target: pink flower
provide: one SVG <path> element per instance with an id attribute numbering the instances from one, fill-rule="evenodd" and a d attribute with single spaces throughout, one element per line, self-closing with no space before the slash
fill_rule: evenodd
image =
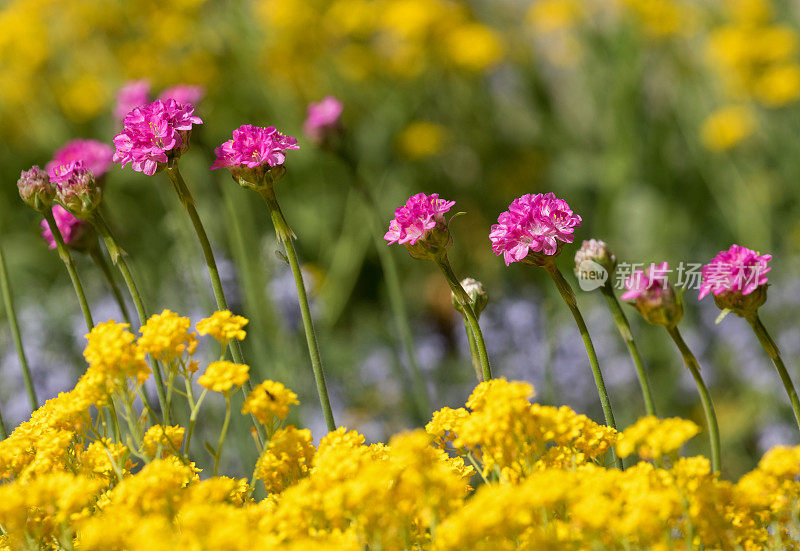
<path id="1" fill-rule="evenodd" d="M 650 301 L 654 301 L 659 299 L 663 295 L 669 284 L 668 280 L 669 268 L 667 261 L 657 265 L 652 263 L 645 271 L 639 270 L 635 270 L 633 274 L 629 276 L 625 282 L 626 292 L 621 295 L 621 299 L 626 301 L 637 300 L 641 298 Z"/>
<path id="2" fill-rule="evenodd" d="M 429 195 L 420 193 L 410 197 L 405 205 L 395 210 L 395 218 L 390 221 L 389 229 L 383 238 L 390 244 L 395 243 L 413 245 L 426 237 L 428 233 L 438 225 L 445 225 L 444 216 L 456 202 L 440 199 L 437 193 Z"/>
<path id="3" fill-rule="evenodd" d="M 50 208 L 56 193 L 55 186 L 51 183 L 47 173 L 38 166 L 33 166 L 30 170 L 21 172 L 20 176 L 17 183 L 20 196 L 25 203 L 41 213 L 43 209 Z"/>
<path id="4" fill-rule="evenodd" d="M 76 245 L 85 234 L 90 227 L 89 222 L 78 219 L 60 205 L 54 205 L 52 209 L 53 216 L 64 241 L 67 246 Z M 42 229 L 42 236 L 47 242 L 50 249 L 56 249 L 56 244 L 49 226 L 46 220 L 42 220 L 40 225 Z"/>
<path id="5" fill-rule="evenodd" d="M 121 120 L 132 110 L 137 107 L 147 104 L 149 100 L 150 83 L 145 79 L 141 80 L 127 82 L 118 92 L 116 106 L 114 110 L 114 115 L 117 120 Z"/>
<path id="6" fill-rule="evenodd" d="M 526 194 L 513 201 L 506 212 L 501 213 L 498 218 L 498 224 L 491 226 L 490 237 L 492 244 L 492 249 L 496 255 L 503 255 L 506 265 L 525 260 L 530 253 L 542 253 L 548 256 L 552 256 L 558 253 L 561 243 L 572 243 L 574 239 L 574 228 L 579 227 L 582 221 L 580 216 L 574 213 L 566 202 L 551 193 L 534 195 Z"/>
<path id="7" fill-rule="evenodd" d="M 726 251 L 721 251 L 707 264 L 702 269 L 702 282 L 700 287 L 699 300 L 711 293 L 716 296 L 727 292 L 748 295 L 767 283 L 768 279 L 766 274 L 772 269 L 767 264 L 772 259 L 772 255 L 761 255 L 750 249 L 734 244 Z"/>
<path id="8" fill-rule="evenodd" d="M 70 160 L 69 162 L 56 164 L 50 163 L 47 166 L 48 173 L 50 181 L 54 184 L 61 184 L 69 180 L 76 171 L 87 171 L 85 164 L 82 160 Z"/>
<path id="9" fill-rule="evenodd" d="M 164 90 L 159 96 L 159 99 L 166 101 L 170 99 L 173 99 L 179 103 L 188 103 L 196 106 L 205 96 L 205 89 L 200 86 L 196 86 L 181 84 Z"/>
<path id="10" fill-rule="evenodd" d="M 83 161 L 70 161 L 69 163 L 52 167 L 50 173 L 50 181 L 56 184 L 56 195 L 60 203 L 71 212 L 82 218 L 87 217 L 99 204 L 102 198 L 102 189 L 97 183 L 91 171 L 87 169 Z"/>
<path id="11" fill-rule="evenodd" d="M 232 132 L 232 139 L 225 142 L 215 149 L 216 159 L 210 168 L 214 169 L 244 166 L 252 169 L 264 165 L 273 167 L 284 164 L 286 150 L 298 150 L 299 146 L 295 138 L 283 135 L 273 127 L 258 127 L 251 125 L 243 125 Z"/>
<path id="12" fill-rule="evenodd" d="M 53 158 L 46 166 L 47 171 L 50 172 L 59 165 L 67 165 L 73 161 L 82 161 L 85 165 L 87 169 L 91 170 L 96 178 L 102 177 L 109 169 L 112 162 L 113 150 L 111 146 L 96 140 L 86 139 L 76 139 L 69 142 L 55 152 Z"/>
<path id="13" fill-rule="evenodd" d="M 152 175 L 169 160 L 168 154 L 174 156 L 183 153 L 188 147 L 189 132 L 194 124 L 202 124 L 202 120 L 194 114 L 194 107 L 190 104 L 182 104 L 171 99 L 167 101 L 160 100 L 135 108 L 125 116 L 123 131 L 114 137 L 115 152 L 112 161 L 121 163 L 123 167 L 130 162 L 133 169 L 148 175 Z"/>
<path id="14" fill-rule="evenodd" d="M 339 119 L 343 109 L 343 104 L 333 96 L 327 96 L 319 102 L 309 104 L 307 110 L 307 116 L 303 126 L 303 133 L 316 143 L 319 143 L 323 141 L 327 133 L 335 131 L 340 127 Z"/>

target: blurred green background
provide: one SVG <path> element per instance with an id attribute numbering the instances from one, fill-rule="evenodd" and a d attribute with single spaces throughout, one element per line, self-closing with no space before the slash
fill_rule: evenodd
<path id="1" fill-rule="evenodd" d="M 380 218 L 386 222 L 412 192 L 438 192 L 468 214 L 452 223 L 456 242 L 451 255 L 457 274 L 481 279 L 492 297 L 482 320 L 496 375 L 532 380 L 543 403 L 566 403 L 599 419 L 600 411 L 581 340 L 545 275 L 520 265 L 507 268 L 490 250 L 487 230 L 498 214 L 520 194 L 554 191 L 585 219 L 576 239 L 604 238 L 622 262 L 703 263 L 733 242 L 773 254 L 770 297 L 761 315 L 774 332 L 794 377 L 799 380 L 800 330 L 797 323 L 800 173 L 800 44 L 798 3 L 766 0 L 444 0 L 78 1 L 12 0 L 0 7 L 0 233 L 39 394 L 48 397 L 72 385 L 83 367 L 81 316 L 63 265 L 39 235 L 39 217 L 20 202 L 14 185 L 21 169 L 46 164 L 54 150 L 77 136 L 110 142 L 121 124 L 111 116 L 118 89 L 132 79 L 148 79 L 154 94 L 180 83 L 202 85 L 207 95 L 196 108 L 203 121 L 182 164 L 215 248 L 233 309 L 251 319 L 245 349 L 256 378 L 277 378 L 297 390 L 304 405 L 299 417 L 319 435 L 323 429 L 303 340 L 291 276 L 274 251 L 278 247 L 263 205 L 221 171 L 208 172 L 214 149 L 240 124 L 272 125 L 301 141 L 301 151 L 291 153 L 277 194 L 296 235 L 310 286 L 338 420 L 376 440 L 415 423 L 408 372 L 397 341 L 365 208 L 347 166 L 300 135 L 307 104 L 331 93 L 344 103 L 343 125 L 363 178 L 379 198 Z M 751 467 L 766 446 L 799 441 L 779 380 L 743 320 L 730 317 L 715 327 L 717 311 L 709 299 L 699 305 L 694 289 L 687 293 L 686 337 L 701 360 L 719 411 L 727 474 L 734 476 Z M 214 310 L 209 282 L 191 227 L 162 174 L 150 177 L 114 166 L 107 178 L 105 210 L 131 260 L 151 312 L 167 307 L 198 320 Z M 462 405 L 474 382 L 461 322 L 452 310 L 446 286 L 432 264 L 416 261 L 394 246 L 424 372 L 434 407 Z M 655 382 L 659 413 L 704 422 L 696 390 L 662 329 L 645 325 L 630 311 L 635 332 Z M 621 427 L 644 413 L 632 366 L 599 295 L 580 292 Z M 0 317 L 0 403 L 14 424 L 28 414 L 6 320 Z M 120 315 L 90 261 L 77 259 L 97 320 Z M 561 268 L 570 273 L 575 246 L 565 248 Z M 707 453 L 704 438 L 697 437 L 688 451 Z"/>

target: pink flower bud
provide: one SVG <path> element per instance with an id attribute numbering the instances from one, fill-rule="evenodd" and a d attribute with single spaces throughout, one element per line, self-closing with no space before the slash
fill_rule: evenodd
<path id="1" fill-rule="evenodd" d="M 57 182 L 56 193 L 59 203 L 71 213 L 81 219 L 88 218 L 99 205 L 102 199 L 102 188 L 97 184 L 91 171 L 87 169 L 82 161 L 72 161 L 68 164 L 52 167 L 50 173 L 51 181 Z"/>
<path id="2" fill-rule="evenodd" d="M 37 166 L 33 166 L 30 170 L 21 172 L 20 176 L 17 183 L 20 196 L 25 203 L 32 208 L 42 213 L 51 206 L 56 194 L 55 188 L 50 181 L 46 172 Z"/>
<path id="3" fill-rule="evenodd" d="M 667 261 L 657 265 L 653 264 L 645 271 L 637 270 L 625 281 L 626 292 L 621 295 L 621 299 L 625 301 L 632 301 L 634 306 L 650 324 L 672 327 L 676 326 L 683 314 L 683 308 L 681 300 L 676 294 L 668 279 L 669 267 Z"/>

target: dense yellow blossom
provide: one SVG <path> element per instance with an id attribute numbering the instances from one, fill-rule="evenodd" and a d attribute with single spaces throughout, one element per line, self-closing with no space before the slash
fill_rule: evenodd
<path id="1" fill-rule="evenodd" d="M 276 381 L 266 380 L 253 388 L 244 403 L 242 409 L 243 414 L 251 414 L 259 421 L 265 425 L 271 425 L 275 416 L 283 421 L 288 414 L 290 406 L 298 404 L 297 395 L 281 383 Z"/>
<path id="2" fill-rule="evenodd" d="M 208 389 L 216 392 L 225 393 L 229 392 L 232 388 L 241 386 L 248 380 L 249 374 L 249 366 L 245 364 L 239 364 L 228 361 L 219 361 L 210 363 L 204 374 L 198 378 L 198 384 Z"/>
<path id="3" fill-rule="evenodd" d="M 210 335 L 221 343 L 226 344 L 231 340 L 235 339 L 240 341 L 245 339 L 246 333 L 243 328 L 249 322 L 246 318 L 233 314 L 229 311 L 217 311 L 213 315 L 198 322 L 196 326 L 198 333 L 202 335 Z"/>
<path id="4" fill-rule="evenodd" d="M 620 436 L 616 447 L 618 454 L 622 457 L 627 457 L 635 452 L 643 460 L 658 459 L 664 456 L 676 453 L 684 443 L 697 434 L 700 429 L 696 424 L 690 421 L 677 418 L 666 419 L 660 420 L 654 416 L 648 416 L 638 420 L 635 424 L 625 429 Z"/>
<path id="5" fill-rule="evenodd" d="M 157 359 L 167 361 L 176 359 L 185 353 L 191 354 L 195 352 L 198 342 L 195 334 L 187 332 L 191 324 L 190 318 L 182 317 L 166 308 L 162 313 L 151 316 L 140 329 L 141 335 L 138 339 L 138 343 L 142 350 Z"/>
<path id="6" fill-rule="evenodd" d="M 90 367 L 95 369 L 104 374 L 109 385 L 122 385 L 126 378 L 134 378 L 140 384 L 146 380 L 150 373 L 150 369 L 144 359 L 145 353 L 138 345 L 135 337 L 128 329 L 130 325 L 126 323 L 119 323 L 112 320 L 96 325 L 87 336 L 87 344 L 84 350 L 84 356 Z"/>
<path id="7" fill-rule="evenodd" d="M 142 449 L 149 457 L 156 457 L 159 447 L 163 455 L 175 454 L 181 447 L 185 432 L 184 428 L 178 425 L 163 427 L 160 425 L 154 425 L 147 430 L 144 435 Z"/>
<path id="8" fill-rule="evenodd" d="M 298 429 L 290 425 L 284 429 L 280 429 L 274 433 L 256 465 L 255 474 L 257 478 L 263 481 L 268 493 L 278 493 L 307 475 L 310 469 L 312 459 L 316 450 L 312 443 L 312 437 L 309 429 Z"/>

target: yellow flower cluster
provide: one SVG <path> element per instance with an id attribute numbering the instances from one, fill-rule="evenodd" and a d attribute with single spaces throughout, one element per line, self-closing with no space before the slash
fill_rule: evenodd
<path id="1" fill-rule="evenodd" d="M 225 345 L 230 341 L 235 339 L 241 341 L 245 339 L 246 333 L 243 328 L 249 322 L 246 318 L 232 314 L 229 310 L 217 311 L 213 315 L 198 322 L 196 327 L 199 334 L 204 335 L 210 335 L 222 344 Z"/>
<path id="2" fill-rule="evenodd" d="M 131 324 L 110 321 L 97 324 L 86 337 L 88 342 L 83 354 L 90 367 L 97 370 L 104 375 L 110 384 L 119 384 L 127 378 L 134 378 L 140 384 L 147 380 L 151 370 L 145 361 L 145 352 L 138 344 L 134 335 L 128 329 Z"/>
<path id="3" fill-rule="evenodd" d="M 176 359 L 186 353 L 192 355 L 196 350 L 198 342 L 195 333 L 188 333 L 191 322 L 190 318 L 180 316 L 166 308 L 162 313 L 151 316 L 140 329 L 141 335 L 138 340 L 138 344 L 143 351 L 149 354 L 155 359 L 168 361 Z"/>
<path id="4" fill-rule="evenodd" d="M 679 458 L 676 451 L 699 430 L 692 422 L 646 417 L 620 434 L 568 409 L 531 403 L 535 391 L 529 384 L 498 379 L 478 384 L 463 408 L 438 410 L 425 429 L 398 434 L 387 443 L 367 444 L 363 435 L 343 427 L 325 435 L 315 448 L 310 431 L 290 426 L 272 432 L 253 470 L 254 480 L 262 481 L 268 495 L 257 499 L 246 480 L 219 476 L 201 478 L 199 469 L 181 449 L 184 427 L 151 425 L 132 446 L 144 465 L 133 465 L 128 448 L 116 439 L 95 437 L 96 421 L 90 411 L 91 366 L 75 389 L 47 402 L 0 444 L 0 548 L 99 551 L 197 549 L 249 550 L 256 548 L 406 551 L 433 551 L 543 549 L 796 549 L 797 511 L 800 504 L 800 448 L 776 447 L 765 455 L 756 468 L 735 483 L 721 480 L 704 457 Z M 132 341 L 110 325 L 101 330 L 118 336 L 95 340 L 90 358 L 103 367 L 114 357 L 128 363 Z M 282 417 L 296 400 L 294 392 L 268 380 L 259 386 L 258 395 L 271 394 L 278 404 L 251 402 L 252 411 Z M 634 453 L 657 460 L 657 466 L 644 460 L 621 471 L 610 467 L 605 456 L 615 446 L 622 456 Z M 241 366 L 224 365 L 214 382 L 233 380 Z M 108 350 L 114 341 L 121 351 Z"/>
<path id="5" fill-rule="evenodd" d="M 265 425 L 271 425 L 275 417 L 284 420 L 288 414 L 290 406 L 298 404 L 297 395 L 292 391 L 279 382 L 268 380 L 256 386 L 249 394 L 243 405 L 242 414 L 251 414 L 260 422 Z"/>
<path id="6" fill-rule="evenodd" d="M 233 388 L 242 386 L 249 379 L 249 366 L 245 364 L 239 364 L 228 361 L 217 361 L 209 364 L 204 374 L 199 377 L 197 383 L 207 389 L 215 392 L 224 393 L 229 393 Z"/>

